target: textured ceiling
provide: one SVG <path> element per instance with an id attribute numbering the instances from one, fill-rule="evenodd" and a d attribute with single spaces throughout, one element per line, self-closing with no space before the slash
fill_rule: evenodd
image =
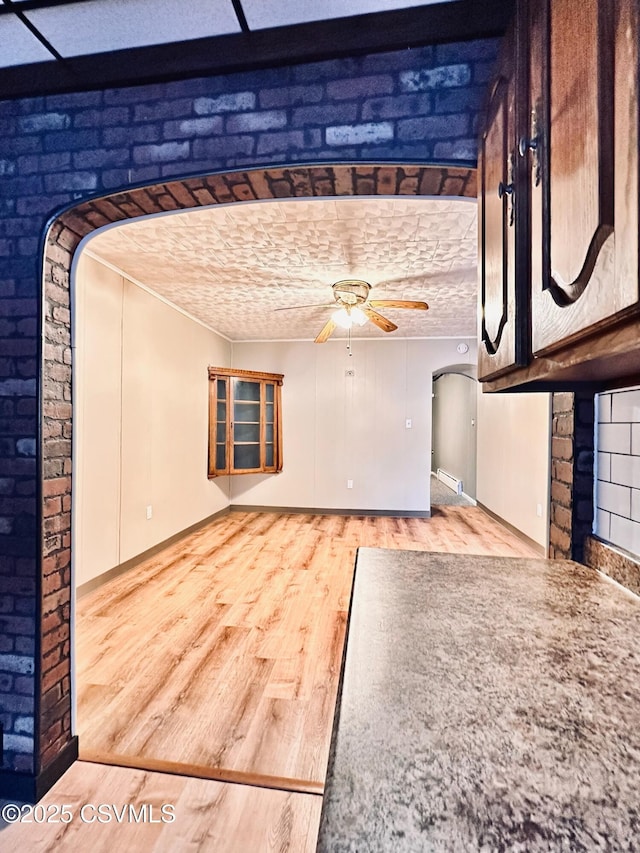
<path id="1" fill-rule="evenodd" d="M 456 199 L 350 198 L 273 201 L 219 206 L 136 220 L 100 232 L 88 243 L 87 250 L 231 340 L 314 339 L 330 315 L 330 308 L 308 307 L 297 310 L 277 310 L 300 305 L 333 304 L 332 283 L 343 278 L 362 278 L 373 286 L 371 297 L 423 300 L 431 306 L 428 312 L 393 309 L 381 311 L 400 327 L 388 337 L 476 336 L 476 202 Z M 360 337 L 386 337 L 384 333 L 369 323 L 352 333 Z M 344 337 L 347 333 L 337 329 L 333 336 Z"/>

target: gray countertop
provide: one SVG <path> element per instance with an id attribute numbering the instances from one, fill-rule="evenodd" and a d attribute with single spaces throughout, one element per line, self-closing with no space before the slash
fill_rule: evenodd
<path id="1" fill-rule="evenodd" d="M 362 548 L 358 554 L 346 655 L 337 710 L 318 847 L 328 853 L 344 851 L 525 851 L 640 850 L 640 601 L 587 567 L 564 561 L 456 555 Z"/>

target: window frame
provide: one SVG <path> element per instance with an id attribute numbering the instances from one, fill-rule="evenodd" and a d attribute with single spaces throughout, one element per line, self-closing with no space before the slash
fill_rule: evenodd
<path id="1" fill-rule="evenodd" d="M 209 388 L 208 463 L 208 478 L 244 474 L 279 473 L 283 466 L 281 389 L 285 375 L 281 374 L 208 366 Z M 234 441 L 235 405 L 239 402 L 259 403 L 259 438 L 257 442 Z M 245 468 L 235 466 L 235 447 L 258 444 L 260 463 L 257 467 Z M 235 397 L 236 382 L 253 382 L 259 384 L 259 401 L 240 401 Z M 273 386 L 273 434 L 271 442 L 267 441 L 266 428 L 267 405 L 271 405 L 271 401 L 267 401 L 267 390 L 269 386 Z M 218 419 L 218 403 L 223 402 L 218 393 L 219 389 L 218 379 L 225 381 L 225 420 Z M 225 463 L 224 467 L 217 465 L 217 450 L 224 445 Z M 266 465 L 267 446 L 273 446 L 273 465 Z M 218 425 L 224 423 L 224 443 L 218 440 Z M 237 421 L 256 425 L 255 421 Z"/>

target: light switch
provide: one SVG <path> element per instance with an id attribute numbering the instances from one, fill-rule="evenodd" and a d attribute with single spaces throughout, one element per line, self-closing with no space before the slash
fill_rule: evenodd
<path id="1" fill-rule="evenodd" d="M 407 420 L 406 418 L 406 427 L 407 429 L 411 429 L 412 427 L 412 419 L 408 418 Z"/>

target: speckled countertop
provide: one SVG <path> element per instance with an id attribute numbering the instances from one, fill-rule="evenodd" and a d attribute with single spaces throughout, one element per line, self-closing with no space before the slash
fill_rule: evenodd
<path id="1" fill-rule="evenodd" d="M 365 548 L 359 549 L 346 655 L 329 767 L 318 849 L 327 853 L 378 851 L 576 851 L 640 849 L 640 601 L 586 567 L 564 561 L 453 555 Z"/>

